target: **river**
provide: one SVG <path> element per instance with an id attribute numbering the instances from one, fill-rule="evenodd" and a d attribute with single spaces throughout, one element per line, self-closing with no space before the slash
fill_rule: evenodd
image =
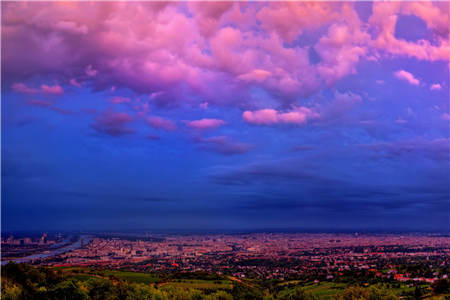
<path id="1" fill-rule="evenodd" d="M 42 259 L 47 258 L 61 254 L 81 247 L 81 242 L 82 238 L 85 245 L 91 241 L 91 237 L 83 235 L 75 242 L 71 244 L 64 247 L 52 250 L 46 251 L 42 253 L 35 254 L 28 256 L 15 259 L 6 260 L 1 262 L 1 265 L 4 265 L 11 261 L 18 263 L 24 263 L 32 261 L 38 259 Z"/>

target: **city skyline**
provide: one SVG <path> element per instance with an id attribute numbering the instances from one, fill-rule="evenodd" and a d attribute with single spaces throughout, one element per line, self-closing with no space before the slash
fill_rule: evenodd
<path id="1" fill-rule="evenodd" d="M 166 229 L 218 230 L 302 228 L 308 230 L 390 230 L 449 231 L 450 167 L 449 61 L 450 55 L 448 2 L 204 2 L 90 2 L 2 2 L 2 177 L 2 231 L 34 230 L 38 231 Z"/>

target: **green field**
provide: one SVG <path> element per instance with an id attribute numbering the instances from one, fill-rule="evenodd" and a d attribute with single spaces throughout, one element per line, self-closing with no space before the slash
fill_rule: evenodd
<path id="1" fill-rule="evenodd" d="M 349 283 L 330 282 L 324 281 L 318 283 L 306 282 L 301 280 L 279 281 L 270 287 L 263 282 L 258 280 L 245 279 L 223 276 L 212 277 L 208 274 L 179 273 L 174 276 L 169 274 L 163 275 L 149 273 L 135 272 L 127 270 L 109 270 L 86 267 L 56 267 L 51 269 L 61 272 L 65 277 L 79 281 L 80 283 L 89 281 L 89 279 L 102 279 L 106 281 L 115 282 L 123 280 L 131 284 L 143 284 L 149 287 L 165 291 L 170 294 L 171 290 L 197 291 L 205 293 L 209 293 L 222 291 L 227 293 L 232 294 L 237 285 L 245 288 L 244 289 L 251 290 L 262 295 L 271 295 L 275 294 L 282 299 L 290 299 L 295 291 L 300 289 L 317 299 L 321 299 L 328 300 L 335 299 L 351 286 L 356 286 Z M 394 283 L 379 283 L 371 285 L 366 284 L 361 287 L 364 291 L 373 288 L 388 291 L 401 299 L 406 297 L 407 298 L 414 294 L 415 287 L 405 283 L 392 282 Z M 419 286 L 422 290 L 421 299 L 436 300 L 442 300 L 450 295 L 433 295 L 430 285 L 423 284 Z"/>
<path id="2" fill-rule="evenodd" d="M 331 297 L 342 291 L 346 288 L 347 284 L 338 283 L 326 282 L 322 282 L 324 283 L 316 284 L 308 284 L 304 285 L 304 289 L 308 292 L 309 292 L 315 296 L 319 297 L 321 299 L 331 299 Z"/>
<path id="3" fill-rule="evenodd" d="M 114 278 L 125 280 L 129 282 L 136 283 L 142 283 L 147 284 L 159 282 L 160 278 L 154 274 L 135 272 L 129 271 L 109 270 L 105 270 L 89 268 L 73 267 L 59 267 L 54 269 L 61 270 L 65 274 L 73 278 L 78 280 L 83 281 L 87 280 L 93 277 L 109 279 Z"/>
<path id="4" fill-rule="evenodd" d="M 231 281 L 223 280 L 218 281 L 216 280 L 204 280 L 190 279 L 188 280 L 177 280 L 171 281 L 163 285 L 163 288 L 166 287 L 190 288 L 202 290 L 208 289 L 211 290 L 230 290 L 232 285 L 231 286 Z"/>
<path id="5" fill-rule="evenodd" d="M 305 283 L 299 280 L 295 280 L 293 281 L 289 281 L 283 282 L 278 284 L 278 286 L 284 288 L 280 291 L 280 295 L 287 294 L 293 289 L 297 287 L 300 287 L 312 295 L 320 299 L 326 299 L 324 300 L 333 299 L 337 295 L 343 292 L 350 285 L 346 283 L 323 282 L 317 283 Z M 397 296 L 401 298 L 405 295 L 414 293 L 415 286 L 411 286 L 407 284 L 403 283 L 398 287 L 392 287 L 379 283 L 381 284 L 369 285 L 363 288 L 374 287 L 391 291 Z M 431 290 L 429 285 L 424 284 L 420 286 L 424 289 L 424 293 L 420 299 L 435 300 L 439 300 L 446 299 L 450 298 L 449 294 L 440 295 L 438 296 L 432 295 Z"/>
<path id="6" fill-rule="evenodd" d="M 119 279 L 125 280 L 130 282 L 139 283 L 149 284 L 150 283 L 154 283 L 160 280 L 160 278 L 153 274 L 142 273 L 127 271 L 114 271 L 106 270 L 108 271 L 103 271 L 101 272 L 102 276 L 106 276 L 108 277 L 113 276 Z"/>
<path id="7" fill-rule="evenodd" d="M 163 290 L 173 288 L 204 290 L 212 290 L 216 291 L 220 290 L 227 291 L 231 291 L 234 282 L 226 278 L 219 280 L 185 279 L 163 279 L 155 274 L 144 273 L 122 270 L 106 270 L 82 267 L 57 267 L 53 269 L 62 271 L 66 275 L 74 279 L 81 281 L 86 281 L 91 278 L 116 279 L 124 280 L 133 283 L 151 284 L 158 287 L 162 288 Z M 307 282 L 303 282 L 299 280 L 292 280 L 279 283 L 280 291 L 280 295 L 287 294 L 293 289 L 300 287 L 312 295 L 324 300 L 332 299 L 347 288 L 350 285 L 346 283 L 324 282 L 317 283 Z M 374 287 L 388 289 L 398 296 L 414 292 L 415 287 L 403 283 L 398 287 L 391 287 L 381 284 L 374 285 Z M 443 299 L 447 295 L 439 296 L 433 296 L 430 294 L 425 294 L 422 299 L 431 299 L 436 300 Z M 427 291 L 427 285 L 421 286 Z M 256 284 L 255 289 L 261 289 Z M 254 285 L 253 282 L 250 286 Z"/>

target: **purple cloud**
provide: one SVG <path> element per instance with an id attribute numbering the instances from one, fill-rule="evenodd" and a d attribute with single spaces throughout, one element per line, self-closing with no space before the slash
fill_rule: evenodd
<path id="1" fill-rule="evenodd" d="M 231 155 L 242 154 L 247 152 L 253 148 L 253 146 L 249 144 L 231 141 L 228 137 L 224 136 L 215 136 L 207 138 L 198 137 L 194 139 L 194 142 L 197 143 L 200 150 L 219 153 L 225 155 Z"/>
<path id="2" fill-rule="evenodd" d="M 173 131 L 177 129 L 177 128 L 176 124 L 172 121 L 168 119 L 165 119 L 161 117 L 157 116 L 151 116 L 146 119 L 147 123 L 151 126 L 156 129 L 161 129 L 167 131 Z"/>
<path id="3" fill-rule="evenodd" d="M 420 84 L 420 80 L 416 78 L 415 77 L 414 75 L 404 70 L 398 70 L 400 71 L 396 71 L 394 74 L 396 77 L 409 83 L 412 85 L 418 85 Z"/>
<path id="4" fill-rule="evenodd" d="M 374 152 L 376 157 L 387 158 L 393 158 L 413 156 L 418 157 L 424 157 L 438 161 L 445 160 L 450 160 L 450 140 L 447 138 L 440 138 L 438 139 L 429 140 L 423 139 L 418 139 L 404 140 L 392 142 L 383 142 L 361 145 L 364 147 Z"/>
<path id="5" fill-rule="evenodd" d="M 188 121 L 186 122 L 187 126 L 193 129 L 200 130 L 210 130 L 217 129 L 217 128 L 226 124 L 226 122 L 222 120 L 218 119 L 209 119 L 205 118 L 200 120 Z"/>
<path id="6" fill-rule="evenodd" d="M 191 4 L 182 10 L 180 3 L 131 3 L 126 5 L 105 2 L 92 4 L 87 11 L 85 6 L 75 5 L 70 8 L 53 3 L 22 5 L 7 2 L 2 9 L 6 12 L 2 21 L 10 29 L 2 33 L 4 39 L 17 42 L 5 43 L 3 67 L 11 79 L 22 82 L 36 75 L 55 75 L 77 87 L 75 78 L 91 82 L 96 89 L 105 90 L 115 87 L 126 87 L 140 94 L 165 94 L 157 99 L 160 105 L 169 105 L 188 92 L 207 99 L 210 104 L 231 104 L 236 96 L 244 100 L 255 86 L 275 96 L 281 102 L 292 102 L 297 96 L 308 96 L 334 84 L 339 80 L 356 72 L 356 66 L 362 59 L 375 60 L 385 57 L 410 57 L 430 61 L 444 61 L 449 59 L 448 46 L 448 14 L 443 6 L 432 3 L 373 3 L 373 16 L 366 22 L 362 22 L 353 6 L 345 3 L 271 3 L 267 5 L 232 3 L 215 3 L 206 9 Z M 399 14 L 410 14 L 420 17 L 435 34 L 432 42 L 423 40 L 413 43 L 395 38 L 394 30 Z M 289 45 L 303 33 L 328 28 L 310 45 Z M 414 85 L 418 79 L 401 69 L 399 76 Z M 318 63 L 311 63 L 308 52 L 312 47 L 320 58 Z M 146 28 L 143 24 L 155 29 L 142 36 Z M 34 93 L 22 87 L 17 89 L 27 93 Z M 182 34 L 178 28 L 185 28 Z"/>
<path id="7" fill-rule="evenodd" d="M 103 113 L 97 116 L 95 122 L 90 126 L 95 130 L 100 133 L 112 136 L 120 136 L 135 133 L 135 130 L 126 126 L 135 119 L 128 114 L 122 112 L 104 111 Z"/>
<path id="8" fill-rule="evenodd" d="M 114 104 L 128 103 L 131 102 L 131 99 L 127 97 L 115 96 L 117 97 L 111 97 L 109 101 Z"/>

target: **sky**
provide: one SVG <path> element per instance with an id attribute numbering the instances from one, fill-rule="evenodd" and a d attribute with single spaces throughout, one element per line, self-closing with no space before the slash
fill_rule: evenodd
<path id="1" fill-rule="evenodd" d="M 307 230 L 448 230 L 450 206 L 449 83 L 450 55 L 448 2 L 132 2 L 2 2 L 1 21 L 1 126 L 1 222 L 3 231 L 22 230 L 263 229 L 301 228 Z"/>

